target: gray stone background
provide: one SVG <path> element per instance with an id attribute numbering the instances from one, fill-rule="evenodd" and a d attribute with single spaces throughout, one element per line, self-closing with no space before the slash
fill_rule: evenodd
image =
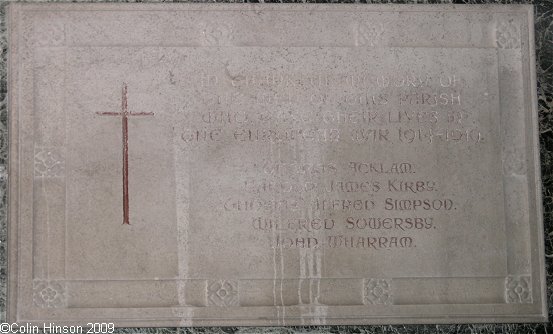
<path id="1" fill-rule="evenodd" d="M 542 170 L 546 265 L 547 269 L 547 292 L 549 311 L 549 317 L 553 319 L 553 163 L 553 0 L 379 0 L 249 0 L 230 0 L 222 2 L 255 2 L 348 3 L 418 3 L 421 7 L 428 3 L 494 3 L 535 4 L 535 33 L 538 106 L 540 130 L 541 170 Z M 416 334 L 491 334 L 518 333 L 522 334 L 543 333 L 553 333 L 553 323 L 543 324 L 486 324 L 464 325 L 405 325 L 383 326 L 318 326 L 296 327 L 218 327 L 196 328 L 119 328 L 114 333 L 175 334 L 224 334 L 228 333 L 249 334 L 259 333 L 270 334 L 310 333 L 317 334 L 337 333 L 358 334 L 393 334 L 397 333 Z M 7 112 L 7 41 L 5 21 L 6 5 L 10 2 L 25 2 L 16 0 L 0 0 L 0 323 L 5 321 L 7 274 L 7 220 L 7 172 L 6 167 L 8 159 Z M 31 0 L 26 2 L 184 2 L 177 0 L 108 0 L 104 1 L 84 0 Z M 219 2 L 219 0 L 200 0 L 191 2 Z"/>

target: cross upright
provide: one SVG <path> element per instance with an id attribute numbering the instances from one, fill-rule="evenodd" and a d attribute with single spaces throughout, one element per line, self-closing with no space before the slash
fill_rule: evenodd
<path id="1" fill-rule="evenodd" d="M 130 225 L 129 214 L 129 193 L 128 189 L 129 179 L 129 169 L 128 148 L 129 144 L 128 133 L 128 117 L 133 116 L 153 116 L 154 112 L 129 112 L 128 107 L 127 84 L 123 82 L 121 112 L 96 112 L 96 114 L 104 116 L 120 116 L 122 121 L 122 138 L 123 164 L 122 168 L 123 182 L 123 224 Z"/>

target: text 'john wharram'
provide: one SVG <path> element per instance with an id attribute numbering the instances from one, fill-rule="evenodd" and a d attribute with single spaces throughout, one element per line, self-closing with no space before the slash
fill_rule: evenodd
<path id="1" fill-rule="evenodd" d="M 377 250 L 384 249 L 391 249 L 412 248 L 416 246 L 412 237 L 402 236 L 384 236 L 376 237 L 354 236 L 332 235 L 325 238 L 309 237 L 290 237 L 276 236 L 273 248 L 281 248 L 285 249 L 294 248 L 308 248 L 312 249 L 323 248 L 346 248 L 369 249 Z"/>

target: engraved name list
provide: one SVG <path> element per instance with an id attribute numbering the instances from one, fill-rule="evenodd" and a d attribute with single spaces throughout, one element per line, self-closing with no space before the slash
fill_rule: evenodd
<path id="1" fill-rule="evenodd" d="M 487 247 L 496 241 L 480 237 L 483 228 L 464 217 L 472 201 L 456 196 L 468 187 L 480 189 L 479 182 L 465 172 L 476 167 L 470 156 L 486 150 L 492 159 L 498 155 L 492 151 L 498 136 L 497 123 L 493 121 L 488 107 L 497 100 L 497 90 L 492 73 L 475 74 L 452 68 L 451 63 L 425 68 L 409 61 L 410 57 L 427 57 L 434 61 L 444 56 L 442 51 L 393 51 L 405 69 L 392 71 L 375 64 L 370 58 L 388 57 L 385 51 L 366 54 L 368 64 L 362 71 L 351 72 L 339 60 L 346 55 L 293 49 L 297 59 L 312 58 L 313 65 L 322 57 L 325 65 L 314 69 L 300 60 L 288 66 L 266 66 L 273 71 L 245 66 L 234 68 L 232 62 L 223 62 L 221 71 L 204 71 L 181 81 L 197 84 L 196 110 L 188 104 L 178 109 L 187 120 L 173 126 L 176 145 L 188 155 L 201 159 L 207 151 L 216 151 L 223 156 L 216 159 L 218 175 L 205 175 L 203 185 L 190 196 L 210 196 L 209 209 L 219 213 L 219 218 L 211 225 L 213 229 L 237 229 L 251 236 L 248 243 L 254 242 L 283 251 L 297 249 L 355 249 L 367 252 L 383 250 L 405 252 L 420 248 L 430 251 L 447 231 L 473 224 L 474 236 L 460 242 L 462 246 Z M 491 190 L 484 198 L 491 204 L 496 200 L 499 188 Z M 270 60 L 277 63 L 287 56 L 283 54 Z M 488 168 L 478 177 L 490 177 Z M 171 79 L 178 85 L 177 77 L 171 70 Z M 493 71 L 493 57 L 483 57 L 490 62 Z M 232 152 L 239 160 L 224 153 Z M 225 174 L 231 181 L 220 179 Z"/>

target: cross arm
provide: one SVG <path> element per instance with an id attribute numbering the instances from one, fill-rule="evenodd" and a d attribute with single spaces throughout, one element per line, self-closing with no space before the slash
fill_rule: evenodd
<path id="1" fill-rule="evenodd" d="M 96 114 L 101 115 L 116 116 L 120 116 L 123 114 L 119 112 L 96 112 Z"/>

